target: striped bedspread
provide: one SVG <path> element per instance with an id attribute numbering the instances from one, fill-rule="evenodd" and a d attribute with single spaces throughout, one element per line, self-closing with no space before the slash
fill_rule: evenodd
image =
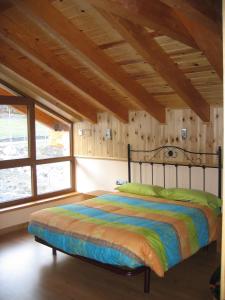
<path id="1" fill-rule="evenodd" d="M 196 252 L 200 248 L 205 246 L 215 239 L 216 235 L 217 219 L 216 213 L 210 208 L 188 202 L 174 201 L 122 193 L 113 193 L 76 203 L 45 209 L 32 214 L 28 229 L 30 233 L 46 241 L 52 245 L 69 253 L 84 256 L 105 263 L 133 268 L 143 265 L 147 265 L 160 276 L 164 275 L 165 271 Z"/>

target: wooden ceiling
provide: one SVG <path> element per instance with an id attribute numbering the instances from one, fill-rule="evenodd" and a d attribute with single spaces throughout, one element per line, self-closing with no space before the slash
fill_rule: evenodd
<path id="1" fill-rule="evenodd" d="M 0 80 L 14 86 L 22 92 L 47 102 L 53 108 L 65 111 L 74 119 L 84 119 L 97 123 L 97 112 L 108 111 L 124 122 L 128 122 L 128 110 L 144 110 L 163 124 L 166 120 L 166 108 L 190 108 L 205 122 L 210 121 L 210 105 L 222 105 L 222 31 L 221 18 L 222 10 L 220 1 L 210 0 L 103 0 L 0 0 Z"/>

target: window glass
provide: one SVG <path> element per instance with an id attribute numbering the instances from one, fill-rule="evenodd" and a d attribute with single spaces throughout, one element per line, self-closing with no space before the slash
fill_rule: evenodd
<path id="1" fill-rule="evenodd" d="M 29 156 L 28 145 L 28 132 L 27 111 L 27 107 L 24 105 L 0 105 L 0 160 L 5 160 L 26 158 Z"/>
<path id="2" fill-rule="evenodd" d="M 36 106 L 35 112 L 35 116 L 36 122 L 35 121 L 36 135 L 36 155 L 37 159 L 43 159 L 68 156 L 70 155 L 70 125 L 63 120 L 54 115 L 47 112 L 40 107 Z"/>
<path id="3" fill-rule="evenodd" d="M 5 207 L 10 205 L 14 205 L 14 201 L 18 202 L 22 199 L 29 201 L 37 200 L 39 195 L 42 195 L 57 192 L 62 194 L 65 191 L 72 188 L 72 181 L 71 174 L 73 170 L 73 165 L 70 160 L 71 150 L 71 137 L 72 123 L 54 113 L 48 111 L 48 109 L 36 104 L 30 99 L 23 99 L 19 102 L 19 98 L 14 100 L 6 97 L 3 99 L 5 104 L 0 104 L 0 206 Z M 35 166 L 36 174 L 32 175 L 32 165 Z M 33 192 L 35 191 L 34 186 L 37 186 L 37 194 Z M 35 118 L 28 118 L 35 114 Z M 32 105 L 27 104 L 30 100 Z M 35 131 L 29 129 L 31 128 L 35 128 Z M 35 134 L 35 136 L 30 136 L 30 134 Z M 31 148 L 35 151 L 30 152 Z M 44 163 L 39 160 L 44 160 Z"/>
<path id="4" fill-rule="evenodd" d="M 31 168 L 28 166 L 24 167 L 20 167 L 3 169 L 0 170 L 0 203 L 6 202 L 23 198 L 29 197 L 32 195 L 31 182 Z"/>
<path id="5" fill-rule="evenodd" d="M 37 184 L 38 194 L 48 193 L 52 192 L 71 188 L 71 175 L 70 177 L 71 172 L 70 167 L 71 169 L 70 162 L 66 161 L 67 162 L 61 162 L 45 164 L 37 165 Z"/>

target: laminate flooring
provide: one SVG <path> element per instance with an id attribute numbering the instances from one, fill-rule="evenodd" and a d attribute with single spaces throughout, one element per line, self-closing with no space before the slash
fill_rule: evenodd
<path id="1" fill-rule="evenodd" d="M 115 274 L 58 252 L 56 258 L 53 257 L 51 249 L 34 241 L 33 237 L 24 230 L 21 230 L 16 232 L 0 236 L 0 300 L 106 300 L 143 300 L 147 299 L 156 300 L 213 300 L 209 290 L 209 278 L 219 262 L 219 258 L 216 252 L 216 247 L 215 243 L 209 246 L 208 250 L 202 250 L 193 256 L 173 268 L 167 272 L 164 278 L 159 278 L 152 271 L 151 278 L 151 289 L 150 294 L 143 294 L 143 274 L 130 278 Z"/>

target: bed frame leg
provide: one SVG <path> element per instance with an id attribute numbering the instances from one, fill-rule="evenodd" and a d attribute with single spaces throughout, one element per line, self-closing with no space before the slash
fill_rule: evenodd
<path id="1" fill-rule="evenodd" d="M 209 245 L 208 245 L 204 247 L 204 250 L 207 252 L 209 252 Z"/>
<path id="2" fill-rule="evenodd" d="M 53 256 L 56 256 L 57 253 L 55 248 L 52 248 L 52 252 Z"/>
<path id="3" fill-rule="evenodd" d="M 150 293 L 150 279 L 151 269 L 148 267 L 145 268 L 144 281 L 144 293 Z"/>

